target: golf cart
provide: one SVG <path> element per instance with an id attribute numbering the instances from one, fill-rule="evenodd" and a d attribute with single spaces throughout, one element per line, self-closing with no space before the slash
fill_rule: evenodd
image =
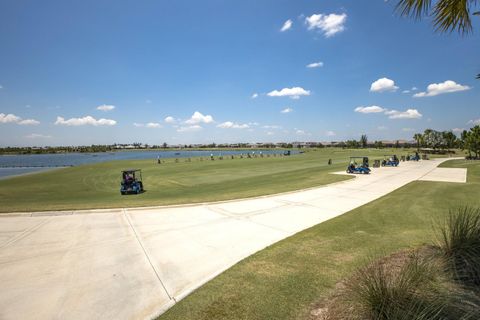
<path id="1" fill-rule="evenodd" d="M 407 161 L 418 161 L 420 160 L 420 156 L 417 151 L 416 153 L 415 151 L 415 155 L 408 155 L 407 157 Z"/>
<path id="2" fill-rule="evenodd" d="M 399 165 L 399 160 L 397 156 L 395 155 L 390 156 L 386 155 L 385 154 L 384 159 L 382 162 L 382 166 L 385 167 L 385 166 L 396 167 Z"/>
<path id="3" fill-rule="evenodd" d="M 347 168 L 346 171 L 347 173 L 364 174 L 369 174 L 371 170 L 370 171 L 369 165 L 369 161 L 368 157 L 350 157 L 350 163 Z M 358 162 L 362 162 L 358 165 L 357 160 L 359 160 Z"/>
<path id="4" fill-rule="evenodd" d="M 122 195 L 133 194 L 138 194 L 144 191 L 142 180 L 142 176 L 141 171 L 140 169 L 128 169 L 130 170 L 126 170 L 122 171 L 122 176 L 121 187 L 120 191 Z"/>

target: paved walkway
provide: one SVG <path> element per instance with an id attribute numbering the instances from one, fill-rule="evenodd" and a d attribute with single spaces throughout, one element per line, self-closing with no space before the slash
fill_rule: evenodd
<path id="1" fill-rule="evenodd" d="M 0 218 L 0 319 L 148 319 L 163 312 L 196 288 L 242 259 L 280 240 L 374 200 L 412 181 L 420 179 L 436 168 L 443 160 L 431 160 L 420 162 L 406 162 L 395 168 L 375 168 L 372 174 L 347 181 L 313 189 L 247 200 L 179 207 L 97 211 L 87 214 L 72 212 L 5 216 Z"/>

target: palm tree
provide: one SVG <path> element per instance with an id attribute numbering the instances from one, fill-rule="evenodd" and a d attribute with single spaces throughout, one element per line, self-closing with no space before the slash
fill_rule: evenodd
<path id="1" fill-rule="evenodd" d="M 472 31 L 471 15 L 480 15 L 480 11 L 470 13 L 477 5 L 478 0 L 439 0 L 435 1 L 431 0 L 399 0 L 396 9 L 402 16 L 409 16 L 419 20 L 423 16 L 433 16 L 433 23 L 436 31 L 443 32 L 449 32 L 456 31 L 462 34 L 466 34 Z"/>
<path id="2" fill-rule="evenodd" d="M 366 148 L 368 144 L 368 140 L 367 135 L 363 134 L 360 139 L 360 143 L 362 147 L 362 148 Z"/>
<path id="3" fill-rule="evenodd" d="M 399 0 L 396 9 L 403 16 L 409 16 L 418 19 L 424 16 L 433 16 L 433 23 L 436 31 L 443 32 L 449 32 L 456 31 L 463 35 L 472 32 L 471 16 L 476 15 L 480 16 L 480 11 L 478 11 L 471 13 L 478 5 L 478 0 L 403 0 Z M 475 77 L 480 80 L 480 73 Z"/>
<path id="4" fill-rule="evenodd" d="M 417 150 L 418 152 L 420 148 L 423 143 L 423 135 L 420 133 L 416 133 L 413 137 L 414 141 L 415 140 L 417 144 Z"/>

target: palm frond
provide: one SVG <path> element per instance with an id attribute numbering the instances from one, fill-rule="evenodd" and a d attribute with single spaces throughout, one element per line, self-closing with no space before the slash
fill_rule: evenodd
<path id="1" fill-rule="evenodd" d="M 448 32 L 457 31 L 461 34 L 466 34 L 472 31 L 472 26 L 470 17 L 469 6 L 469 0 L 439 0 L 435 6 L 433 10 L 434 21 L 434 25 L 437 31 L 444 32 Z"/>
<path id="2" fill-rule="evenodd" d="M 396 10 L 403 16 L 408 16 L 413 17 L 416 19 L 420 19 L 424 15 L 428 15 L 430 8 L 432 5 L 432 0 L 400 0 L 396 6 Z"/>

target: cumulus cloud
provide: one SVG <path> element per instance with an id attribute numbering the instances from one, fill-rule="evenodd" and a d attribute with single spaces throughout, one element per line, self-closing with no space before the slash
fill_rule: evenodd
<path id="1" fill-rule="evenodd" d="M 92 125 L 93 126 L 112 126 L 116 125 L 117 122 L 115 120 L 107 119 L 102 118 L 97 120 L 91 116 L 87 116 L 80 118 L 73 118 L 66 120 L 62 117 L 58 116 L 56 122 L 54 123 L 55 125 L 74 126 Z"/>
<path id="2" fill-rule="evenodd" d="M 255 99 L 259 96 L 258 93 L 253 93 L 251 97 L 251 99 Z"/>
<path id="3" fill-rule="evenodd" d="M 423 115 L 416 109 L 408 109 L 405 111 L 389 110 L 384 113 L 391 119 L 418 119 L 422 117 Z"/>
<path id="4" fill-rule="evenodd" d="M 229 121 L 227 121 L 222 123 L 218 125 L 217 126 L 217 127 L 225 129 L 248 129 L 249 127 L 249 125 L 247 124 L 240 124 Z"/>
<path id="5" fill-rule="evenodd" d="M 292 28 L 293 23 L 291 19 L 289 19 L 285 21 L 281 29 L 279 30 L 282 32 L 284 32 Z"/>
<path id="6" fill-rule="evenodd" d="M 331 137 L 336 135 L 337 134 L 333 131 L 326 131 L 325 134 L 326 136 L 330 136 Z"/>
<path id="7" fill-rule="evenodd" d="M 13 114 L 8 114 L 0 113 L 0 123 L 18 123 L 21 119 L 21 118 Z"/>
<path id="8" fill-rule="evenodd" d="M 296 129 L 295 133 L 298 135 L 306 135 L 306 132 L 304 130 Z"/>
<path id="9" fill-rule="evenodd" d="M 354 109 L 355 112 L 367 114 L 370 113 L 379 113 L 384 112 L 387 110 L 379 106 L 375 106 L 375 105 L 373 106 L 369 106 L 365 107 L 361 106 Z"/>
<path id="10" fill-rule="evenodd" d="M 384 77 L 377 80 L 372 83 L 371 85 L 370 92 L 375 92 L 396 91 L 399 87 L 395 86 L 395 82 L 392 80 Z"/>
<path id="11" fill-rule="evenodd" d="M 275 90 L 268 93 L 267 94 L 268 96 L 273 97 L 285 97 L 285 96 L 289 97 L 293 99 L 299 99 L 301 95 L 302 96 L 309 96 L 311 91 L 307 90 L 306 90 L 301 87 L 294 87 L 290 88 L 284 88 L 279 91 L 280 90 Z"/>
<path id="12" fill-rule="evenodd" d="M 34 133 L 24 136 L 29 139 L 48 139 L 53 137 L 50 135 L 46 135 Z"/>
<path id="13" fill-rule="evenodd" d="M 183 126 L 178 128 L 177 131 L 178 132 L 193 132 L 198 131 L 204 129 L 201 126 L 197 125 L 192 125 L 188 126 Z"/>
<path id="14" fill-rule="evenodd" d="M 40 122 L 36 120 L 32 119 L 24 119 L 26 120 L 22 120 L 17 123 L 20 125 L 36 125 L 40 124 Z"/>
<path id="15" fill-rule="evenodd" d="M 103 104 L 105 105 L 101 105 L 96 108 L 98 110 L 106 112 L 111 111 L 115 109 L 115 106 L 111 105 L 107 105 Z"/>
<path id="16" fill-rule="evenodd" d="M 210 115 L 204 115 L 201 113 L 197 111 L 195 111 L 191 118 L 185 121 L 186 124 L 193 125 L 201 123 L 206 123 L 206 124 L 214 122 L 213 117 Z"/>
<path id="17" fill-rule="evenodd" d="M 293 112 L 293 109 L 289 107 L 286 108 L 282 110 L 281 109 L 281 113 L 285 113 L 284 114 Z"/>
<path id="18" fill-rule="evenodd" d="M 480 125 L 480 119 L 475 119 L 477 120 L 469 120 L 467 123 L 467 124 Z"/>
<path id="19" fill-rule="evenodd" d="M 309 64 L 305 67 L 310 68 L 316 68 L 323 67 L 324 63 L 322 62 L 314 62 Z"/>
<path id="20" fill-rule="evenodd" d="M 422 114 L 416 109 L 408 109 L 405 111 L 391 110 L 378 106 L 371 106 L 367 107 L 358 107 L 354 109 L 355 112 L 364 113 L 364 114 L 377 113 L 382 113 L 386 115 L 391 119 L 418 119 L 422 117 Z"/>
<path id="21" fill-rule="evenodd" d="M 282 126 L 274 125 L 266 125 L 262 126 L 262 128 L 267 129 L 280 129 L 281 127 Z"/>
<path id="22" fill-rule="evenodd" d="M 428 85 L 427 90 L 424 92 L 420 92 L 416 94 L 414 94 L 414 97 L 425 97 L 436 96 L 442 94 L 455 92 L 468 90 L 472 88 L 468 87 L 470 86 L 458 84 L 454 81 L 450 80 L 448 80 L 442 83 L 435 83 Z"/>
<path id="23" fill-rule="evenodd" d="M 160 123 L 150 122 L 145 125 L 148 128 L 161 128 L 161 127 Z"/>
<path id="24" fill-rule="evenodd" d="M 176 123 L 177 121 L 174 117 L 170 116 L 167 116 L 164 120 L 165 123 L 172 124 Z"/>
<path id="25" fill-rule="evenodd" d="M 13 123 L 21 125 L 36 125 L 40 124 L 40 122 L 36 120 L 32 119 L 23 119 L 20 117 L 13 114 L 8 114 L 0 113 L 0 123 Z"/>
<path id="26" fill-rule="evenodd" d="M 456 133 L 460 133 L 464 131 L 466 129 L 462 128 L 456 128 L 452 129 L 452 132 Z"/>
<path id="27" fill-rule="evenodd" d="M 305 22 L 309 30 L 318 30 L 322 32 L 326 38 L 331 37 L 336 34 L 345 30 L 345 25 L 347 16 L 344 12 L 343 14 L 314 14 L 309 17 L 305 17 Z"/>

